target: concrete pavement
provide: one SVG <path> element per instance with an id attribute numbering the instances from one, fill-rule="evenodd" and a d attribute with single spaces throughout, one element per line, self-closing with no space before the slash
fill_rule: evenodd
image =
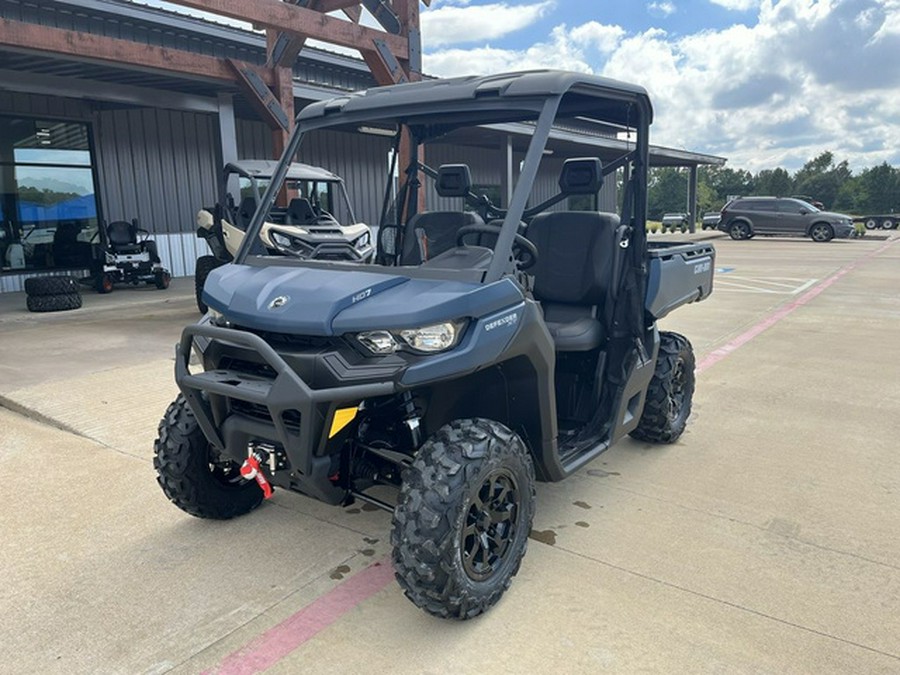
<path id="1" fill-rule="evenodd" d="M 356 507 L 336 509 L 281 491 L 257 513 L 228 523 L 199 522 L 169 505 L 156 485 L 150 460 L 156 424 L 173 393 L 172 348 L 183 324 L 197 316 L 189 280 L 179 280 L 167 292 L 121 289 L 109 296 L 85 295 L 85 309 L 52 315 L 29 315 L 13 296 L 0 296 L 0 397 L 23 414 L 0 410 L 0 477 L 9 488 L 2 508 L 0 635 L 7 650 L 2 672 L 241 672 L 262 636 L 291 639 L 282 622 L 307 636 L 290 644 L 264 643 L 283 650 L 270 672 L 526 672 L 551 668 L 556 672 L 900 672 L 900 477 L 895 448 L 900 429 L 900 371 L 895 348 L 900 329 L 900 241 L 836 241 L 824 246 L 801 240 L 756 239 L 742 243 L 718 239 L 718 287 L 709 301 L 674 312 L 662 328 L 688 334 L 699 357 L 734 348 L 699 374 L 693 415 L 686 434 L 672 447 L 625 441 L 568 481 L 539 487 L 535 531 L 521 571 L 499 606 L 475 622 L 449 623 L 427 617 L 405 600 L 395 583 L 382 583 L 369 598 L 328 613 L 326 605 L 350 579 L 361 578 L 388 555 L 389 515 Z"/>

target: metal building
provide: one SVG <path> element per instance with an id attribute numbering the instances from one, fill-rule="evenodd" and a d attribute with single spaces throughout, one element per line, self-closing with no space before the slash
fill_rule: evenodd
<path id="1" fill-rule="evenodd" d="M 237 87 L 228 86 L 203 72 L 175 73 L 140 62 L 83 56 L 93 37 L 112 38 L 111 43 L 144 46 L 165 58 L 167 48 L 215 58 L 234 58 L 254 65 L 266 62 L 266 39 L 260 33 L 120 0 L 0 0 L 0 292 L 21 290 L 27 276 L 67 273 L 86 274 L 90 245 L 101 223 L 136 218 L 157 243 L 162 260 L 175 276 L 191 275 L 205 245 L 194 235 L 197 208 L 215 203 L 220 170 L 226 160 L 273 157 L 272 134 Z M 343 176 L 357 217 L 376 225 L 386 184 L 390 139 L 373 134 L 324 132 L 304 143 L 300 159 Z M 446 161 L 469 163 L 476 183 L 503 202 L 522 156 L 528 129 L 513 126 L 486 130 L 456 146 L 434 150 L 425 162 L 435 167 Z M 376 86 L 363 60 L 305 47 L 293 67 L 294 108 L 344 92 Z M 555 135 L 534 198 L 539 200 L 554 193 L 559 170 L 565 157 L 609 154 L 624 143 L 598 130 L 575 130 Z M 695 177 L 698 164 L 722 164 L 722 158 L 653 148 L 653 164 L 691 167 Z M 615 186 L 611 181 L 591 207 L 614 211 Z M 83 43 L 77 57 L 65 49 L 72 41 Z M 454 208 L 429 195 L 428 207 Z"/>

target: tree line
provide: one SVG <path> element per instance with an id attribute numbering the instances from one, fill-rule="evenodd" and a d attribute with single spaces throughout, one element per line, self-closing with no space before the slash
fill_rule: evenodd
<path id="1" fill-rule="evenodd" d="M 800 169 L 792 174 L 782 168 L 762 170 L 755 174 L 745 170 L 725 167 L 700 167 L 698 174 L 698 213 L 721 210 L 729 197 L 759 195 L 783 197 L 788 196 L 803 196 L 822 203 L 826 209 L 857 215 L 900 213 L 900 169 L 885 163 L 853 174 L 846 160 L 836 163 L 833 153 L 826 151 L 809 161 Z M 687 212 L 688 170 L 665 167 L 651 170 L 648 200 L 649 219 L 659 220 L 665 212 Z"/>

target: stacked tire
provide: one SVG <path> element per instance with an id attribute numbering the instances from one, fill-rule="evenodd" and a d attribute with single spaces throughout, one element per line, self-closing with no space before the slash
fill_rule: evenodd
<path id="1" fill-rule="evenodd" d="M 51 277 L 37 277 L 25 279 L 26 302 L 28 310 L 32 312 L 51 312 L 77 309 L 82 306 L 82 299 L 77 280 L 70 276 L 55 276 Z"/>

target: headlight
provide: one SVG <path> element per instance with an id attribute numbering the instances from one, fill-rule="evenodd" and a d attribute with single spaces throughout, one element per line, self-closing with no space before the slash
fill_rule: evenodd
<path id="1" fill-rule="evenodd" d="M 354 244 L 357 249 L 362 249 L 369 246 L 371 240 L 370 233 L 366 232 L 357 239 Z"/>
<path id="2" fill-rule="evenodd" d="M 376 355 L 386 355 L 391 354 L 406 347 L 408 351 L 412 351 L 420 353 L 437 353 L 453 348 L 458 342 L 466 325 L 464 321 L 458 322 L 446 322 L 413 329 L 402 329 L 398 331 L 379 330 L 360 332 L 356 337 L 359 343 L 372 353 Z"/>
<path id="3" fill-rule="evenodd" d="M 226 319 L 222 313 L 210 307 L 209 306 L 206 316 L 207 321 L 213 325 L 221 327 L 230 327 L 231 323 Z"/>
<path id="4" fill-rule="evenodd" d="M 274 244 L 281 247 L 290 248 L 292 245 L 292 238 L 277 231 L 274 230 L 270 231 L 270 236 Z"/>
<path id="5" fill-rule="evenodd" d="M 433 353 L 443 351 L 450 348 L 456 344 L 459 333 L 458 325 L 451 321 L 415 329 L 408 329 L 399 331 L 400 337 L 411 347 L 419 352 Z"/>
<path id="6" fill-rule="evenodd" d="M 391 333 L 385 330 L 376 330 L 359 333 L 357 336 L 358 341 L 375 355 L 385 355 L 394 353 L 400 347 Z"/>

